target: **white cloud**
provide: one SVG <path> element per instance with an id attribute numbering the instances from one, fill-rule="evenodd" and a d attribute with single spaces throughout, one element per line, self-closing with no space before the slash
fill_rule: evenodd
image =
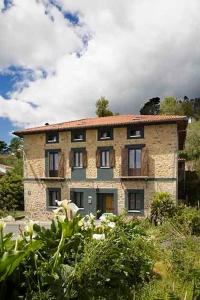
<path id="1" fill-rule="evenodd" d="M 19 125 L 34 124 L 48 122 L 55 122 L 87 116 L 91 116 L 95 110 L 95 101 L 101 96 L 106 96 L 110 101 L 113 110 L 123 113 L 136 113 L 144 101 L 154 96 L 174 95 L 179 96 L 199 96 L 200 64 L 199 42 L 200 38 L 200 20 L 198 14 L 200 7 L 200 0 L 167 0 L 129 0 L 125 2 L 121 0 L 99 0 L 93 1 L 89 0 L 59 1 L 65 10 L 79 13 L 80 21 L 84 26 L 72 28 L 55 8 L 51 11 L 57 21 L 53 23 L 44 14 L 44 7 L 33 0 L 29 1 L 16 0 L 16 6 L 8 11 L 0 20 L 0 28 L 8 26 L 4 18 L 10 18 L 12 24 L 6 42 L 0 52 L 0 61 L 5 66 L 11 63 L 17 63 L 37 69 L 38 67 L 54 71 L 46 78 L 39 77 L 21 92 L 12 93 L 12 99 L 8 101 L 0 100 L 0 116 L 7 116 Z M 73 51 L 81 47 L 81 39 L 77 37 L 88 33 L 92 34 L 87 49 L 79 59 Z M 16 36 L 14 40 L 10 37 L 14 25 Z M 17 52 L 9 51 L 16 46 Z M 23 8 L 25 13 L 20 9 L 18 2 Z M 17 26 L 22 22 L 24 26 Z M 18 116 L 13 112 L 18 111 Z M 36 106 L 30 106 L 30 102 Z M 11 110 L 12 104 L 15 109 Z M 30 44 L 26 41 L 30 39 Z"/>
<path id="2" fill-rule="evenodd" d="M 36 68 L 52 68 L 58 59 L 64 55 L 73 51 L 81 46 L 81 42 L 78 36 L 72 29 L 59 11 L 55 7 L 51 6 L 50 12 L 54 19 L 54 22 L 50 19 L 48 15 L 45 15 L 45 6 L 42 1 L 30 0 L 15 0 L 12 7 L 5 12 L 0 14 L 0 43 L 1 47 L 0 54 L 0 67 L 6 67 L 13 64 L 27 67 L 35 69 Z"/>

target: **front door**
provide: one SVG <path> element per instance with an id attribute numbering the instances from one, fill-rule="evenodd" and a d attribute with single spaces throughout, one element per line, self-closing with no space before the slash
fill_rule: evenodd
<path id="1" fill-rule="evenodd" d="M 98 219 L 103 213 L 113 213 L 114 211 L 114 203 L 113 205 L 114 199 L 114 194 L 110 193 L 108 194 L 100 193 L 98 194 L 97 195 L 97 211 L 98 211 L 97 215 Z"/>

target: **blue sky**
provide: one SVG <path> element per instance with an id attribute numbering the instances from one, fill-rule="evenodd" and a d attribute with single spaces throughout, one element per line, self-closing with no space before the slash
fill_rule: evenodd
<path id="1" fill-rule="evenodd" d="M 1 75 L 0 73 L 0 95 L 5 98 L 9 97 L 6 95 L 11 92 L 14 86 L 15 82 L 13 75 Z M 8 118 L 4 118 L 0 117 L 0 140 L 3 140 L 7 142 L 8 143 L 12 137 L 11 133 L 15 127 Z"/>
<path id="2" fill-rule="evenodd" d="M 138 114 L 145 101 L 158 96 L 162 99 L 166 96 L 173 96 L 180 98 L 186 95 L 191 98 L 200 96 L 200 54 L 199 50 L 200 32 L 200 20 L 199 16 L 200 0 L 170 0 L 166 1 L 152 0 L 137 1 L 133 0 L 103 0 L 99 1 L 83 0 L 70 1 L 66 0 L 0 0 L 0 138 L 8 142 L 11 137 L 11 132 L 15 129 L 40 125 L 47 122 L 53 123 L 95 116 L 95 101 L 103 96 L 109 100 L 111 110 L 124 114 L 129 113 Z"/>

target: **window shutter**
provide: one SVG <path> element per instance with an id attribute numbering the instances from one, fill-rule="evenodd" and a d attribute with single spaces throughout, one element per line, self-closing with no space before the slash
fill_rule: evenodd
<path id="1" fill-rule="evenodd" d="M 69 165 L 72 169 L 74 166 L 74 152 L 72 149 L 69 154 Z"/>
<path id="2" fill-rule="evenodd" d="M 87 152 L 85 148 L 83 151 L 83 167 L 86 168 L 87 168 Z"/>
<path id="3" fill-rule="evenodd" d="M 142 150 L 141 165 L 141 175 L 144 176 L 148 176 L 148 149 L 145 147 L 144 146 Z"/>
<path id="4" fill-rule="evenodd" d="M 64 177 L 65 175 L 65 160 L 64 153 L 62 152 L 60 153 L 59 154 L 59 160 L 58 175 L 60 177 Z"/>
<path id="5" fill-rule="evenodd" d="M 99 168 L 100 168 L 101 160 L 100 158 L 101 152 L 99 149 L 97 149 L 96 154 L 96 167 Z"/>
<path id="6" fill-rule="evenodd" d="M 122 148 L 121 159 L 121 175 L 124 176 L 128 176 L 128 148 Z"/>
<path id="7" fill-rule="evenodd" d="M 46 149 L 45 154 L 45 177 L 49 177 L 49 153 Z"/>
<path id="8" fill-rule="evenodd" d="M 110 166 L 111 168 L 115 167 L 115 151 L 116 150 L 112 149 L 110 151 Z"/>

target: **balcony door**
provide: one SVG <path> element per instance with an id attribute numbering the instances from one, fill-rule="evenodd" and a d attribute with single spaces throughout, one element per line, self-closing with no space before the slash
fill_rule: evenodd
<path id="1" fill-rule="evenodd" d="M 141 154 L 142 150 L 140 149 L 130 149 L 132 148 L 128 149 L 128 176 L 141 176 Z"/>
<path id="2" fill-rule="evenodd" d="M 58 177 L 59 161 L 59 152 L 53 151 L 55 152 L 49 152 L 49 177 Z"/>

